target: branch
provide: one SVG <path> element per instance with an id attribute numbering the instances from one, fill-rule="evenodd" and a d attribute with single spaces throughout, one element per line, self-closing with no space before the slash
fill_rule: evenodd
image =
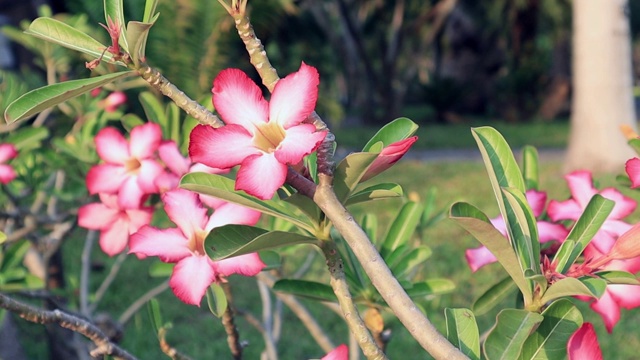
<path id="1" fill-rule="evenodd" d="M 239 338 L 240 338 L 239 334 L 236 327 L 234 320 L 234 311 L 231 306 L 233 297 L 231 291 L 230 287 L 228 283 L 224 283 L 220 286 L 222 286 L 224 293 L 228 300 L 228 304 L 226 309 L 222 316 L 222 323 L 224 328 L 227 335 L 227 342 L 233 358 L 236 360 L 242 359 L 242 354 L 243 348 Z"/>
<path id="2" fill-rule="evenodd" d="M 119 318 L 118 322 L 124 326 L 135 313 L 145 304 L 150 300 L 164 291 L 170 287 L 168 281 L 164 281 L 155 287 L 150 290 L 139 298 L 126 309 Z"/>
<path id="3" fill-rule="evenodd" d="M 158 331 L 158 335 L 160 346 L 161 351 L 173 360 L 191 360 L 189 357 L 181 353 L 176 349 L 169 344 L 166 340 L 166 329 L 161 327 Z"/>
<path id="4" fill-rule="evenodd" d="M 31 322 L 43 324 L 57 323 L 61 327 L 66 328 L 83 335 L 92 341 L 97 347 L 90 352 L 91 356 L 97 357 L 103 355 L 110 355 L 118 359 L 134 360 L 136 358 L 123 349 L 112 343 L 106 335 L 97 327 L 93 324 L 85 320 L 63 312 L 57 309 L 52 311 L 41 309 L 16 301 L 0 293 L 0 307 L 8 310 L 17 314 L 22 318 Z"/>

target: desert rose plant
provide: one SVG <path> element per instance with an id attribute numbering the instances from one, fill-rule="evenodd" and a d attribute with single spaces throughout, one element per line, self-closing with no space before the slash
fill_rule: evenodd
<path id="1" fill-rule="evenodd" d="M 44 153 L 31 162 L 58 169 L 47 177 L 41 170 L 19 176 L 10 164 L 20 151 L 12 143 L 0 144 L 0 178 L 12 219 L 24 217 L 27 231 L 43 227 L 58 246 L 40 257 L 48 260 L 76 222 L 86 232 L 78 316 L 58 308 L 40 309 L 15 300 L 1 287 L 0 306 L 37 323 L 56 323 L 92 340 L 91 355 L 134 358 L 94 323 L 96 309 L 127 255 L 141 259 L 157 257 L 156 275 L 168 277 L 131 305 L 119 320 L 124 323 L 147 302 L 163 352 L 175 359 L 183 356 L 165 340 L 169 327 L 161 319 L 155 296 L 169 287 L 185 306 L 201 306 L 203 300 L 225 328 L 232 357 L 241 359 L 243 348 L 235 325 L 231 274 L 255 277 L 272 290 L 303 319 L 309 318 L 295 296 L 320 300 L 341 314 L 354 339 L 351 346 L 333 344 L 312 320 L 305 320 L 306 329 L 327 354 L 323 359 L 357 358 L 357 346 L 368 359 L 386 359 L 385 317 L 396 316 L 426 353 L 438 359 L 493 358 L 580 359 L 602 357 L 592 324 L 585 322 L 573 299 L 589 301 L 610 333 L 620 317 L 620 309 L 640 306 L 639 284 L 634 274 L 640 269 L 639 227 L 623 220 L 637 205 L 614 188 L 597 190 L 588 172 L 567 174 L 571 199 L 547 202 L 547 194 L 539 189 L 537 151 L 526 147 L 521 167 L 503 137 L 492 127 L 471 129 L 485 163 L 501 216 L 490 220 L 480 209 L 463 202 L 452 205 L 448 216 L 481 242 L 482 247 L 465 252 L 472 271 L 497 261 L 508 275 L 482 295 L 470 309 L 446 308 L 446 334 L 441 334 L 428 319 L 418 300 L 452 291 L 456 285 L 447 280 L 416 276 L 433 251 L 425 244 L 413 242 L 411 236 L 439 216 L 429 202 L 404 201 L 385 236 L 377 236 L 377 220 L 372 210 L 357 222 L 347 206 L 404 195 L 395 183 L 365 182 L 390 168 L 415 144 L 417 125 L 406 117 L 390 121 L 360 150 L 335 163 L 335 137 L 316 110 L 321 73 L 301 58 L 299 69 L 280 79 L 248 19 L 247 0 L 219 1 L 231 17 L 269 96 L 267 101 L 260 86 L 239 69 L 224 69 L 213 80 L 211 104 L 194 101 L 145 61 L 146 40 L 157 19 L 157 0 L 147 0 L 142 20 L 125 22 L 122 0 L 104 0 L 105 26 L 111 43 L 102 44 L 82 29 L 80 20 L 41 16 L 26 27 L 29 38 L 13 35 L 36 50 L 35 41 L 46 40 L 45 54 L 54 44 L 88 55 L 87 78 L 58 82 L 21 94 L 7 106 L 4 117 L 9 125 L 45 113 L 17 132 L 24 134 L 21 146 L 35 150 L 49 134 L 43 124 L 55 104 L 78 122 L 53 142 L 58 151 L 79 161 L 73 172 L 56 161 L 56 154 Z M 313 245 L 324 255 L 330 284 L 305 280 L 282 273 L 281 253 Z M 88 295 L 91 246 L 96 237 L 103 252 L 117 259 L 107 278 L 92 297 Z M 120 88 L 137 78 L 172 101 L 166 105 L 146 91 L 139 98 L 147 119 L 123 112 L 129 99 Z M 497 306 L 507 296 L 516 296 L 521 307 L 500 309 L 494 326 L 481 336 L 475 317 Z M 31 246 L 13 232 L 5 251 L 12 263 L 0 271 L 12 270 Z M 264 327 L 265 357 L 277 359 L 276 340 Z M 626 166 L 633 187 L 638 186 L 639 163 L 634 158 Z M 26 275 L 15 279 L 20 288 L 41 288 L 43 284 Z M 20 201 L 33 201 L 30 213 L 23 213 Z M 180 117 L 180 108 L 198 125 Z M 67 199 L 66 207 L 55 207 L 60 198 Z M 31 196 L 31 187 L 40 188 L 38 196 Z M 88 192 L 94 200 L 82 201 Z M 79 102 L 66 108 L 65 101 Z"/>

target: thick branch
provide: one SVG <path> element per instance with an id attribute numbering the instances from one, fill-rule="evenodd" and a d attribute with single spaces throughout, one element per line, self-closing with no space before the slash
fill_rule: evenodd
<path id="1" fill-rule="evenodd" d="M 0 293 L 0 307 L 15 313 L 25 320 L 36 323 L 45 324 L 56 323 L 62 327 L 66 328 L 83 335 L 88 338 L 96 345 L 95 349 L 91 351 L 91 356 L 97 357 L 103 355 L 110 355 L 116 358 L 132 360 L 137 359 L 123 349 L 112 343 L 106 335 L 97 327 L 93 324 L 83 319 L 65 313 L 59 310 L 48 311 L 43 309 L 39 309 L 23 303 L 14 300 Z"/>

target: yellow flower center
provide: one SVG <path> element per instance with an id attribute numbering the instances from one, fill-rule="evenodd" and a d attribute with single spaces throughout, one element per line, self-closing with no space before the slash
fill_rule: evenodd
<path id="1" fill-rule="evenodd" d="M 257 130 L 254 139 L 254 145 L 260 149 L 266 152 L 271 152 L 275 151 L 280 144 L 284 139 L 286 134 L 282 126 L 274 122 L 268 122 L 270 123 L 261 124 L 257 126 Z"/>
<path id="2" fill-rule="evenodd" d="M 200 255 L 207 255 L 204 247 L 204 243 L 207 236 L 209 232 L 202 230 L 196 230 L 195 234 L 190 238 L 188 246 L 191 251 L 195 254 Z"/>
<path id="3" fill-rule="evenodd" d="M 141 165 L 140 161 L 136 158 L 131 158 L 127 160 L 126 160 L 124 164 L 125 170 L 128 172 L 137 172 L 141 166 Z"/>

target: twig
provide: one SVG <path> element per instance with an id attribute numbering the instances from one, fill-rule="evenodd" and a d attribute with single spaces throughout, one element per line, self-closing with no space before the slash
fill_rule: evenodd
<path id="1" fill-rule="evenodd" d="M 166 335 L 166 329 L 161 327 L 158 331 L 159 342 L 161 351 L 168 356 L 173 360 L 191 360 L 191 358 L 181 353 L 167 342 L 165 337 Z"/>
<path id="2" fill-rule="evenodd" d="M 90 317 L 90 314 L 88 305 L 89 301 L 88 299 L 89 277 L 91 262 L 91 252 L 98 233 L 92 230 L 87 232 L 81 258 L 80 288 L 79 291 L 80 311 L 83 316 Z"/>
<path id="3" fill-rule="evenodd" d="M 272 335 L 273 328 L 272 313 L 271 298 L 268 286 L 259 280 L 257 283 L 262 305 L 262 322 L 265 331 L 262 333 L 265 343 L 266 358 L 270 360 L 277 360 L 278 356 L 274 339 Z"/>
<path id="4" fill-rule="evenodd" d="M 0 293 L 0 307 L 15 313 L 25 320 L 36 323 L 45 324 L 55 323 L 63 327 L 83 335 L 92 341 L 97 347 L 90 352 L 92 356 L 97 357 L 103 355 L 110 355 L 116 358 L 121 359 L 134 360 L 136 358 L 123 349 L 111 342 L 107 336 L 97 327 L 93 324 L 85 320 L 63 312 L 57 309 L 50 311 L 34 307 L 14 300 Z"/>
<path id="5" fill-rule="evenodd" d="M 242 350 L 243 348 L 239 338 L 239 334 L 235 325 L 234 316 L 234 311 L 232 307 L 233 298 L 230 287 L 229 283 L 224 283 L 220 286 L 222 286 L 223 290 L 228 301 L 228 305 L 225 311 L 222 316 L 222 323 L 225 330 L 227 334 L 227 340 L 229 348 L 234 359 L 238 360 L 242 359 Z"/>
<path id="6" fill-rule="evenodd" d="M 124 252 L 120 253 L 111 267 L 109 273 L 105 278 L 96 292 L 93 303 L 89 305 L 88 309 L 89 313 L 93 313 L 97 307 L 98 304 L 102 299 L 111 284 L 114 280 L 118 273 L 128 253 Z"/>
<path id="7" fill-rule="evenodd" d="M 122 314 L 117 321 L 124 326 L 136 312 L 150 300 L 164 291 L 170 287 L 168 281 L 164 281 L 144 294 L 130 305 Z"/>

